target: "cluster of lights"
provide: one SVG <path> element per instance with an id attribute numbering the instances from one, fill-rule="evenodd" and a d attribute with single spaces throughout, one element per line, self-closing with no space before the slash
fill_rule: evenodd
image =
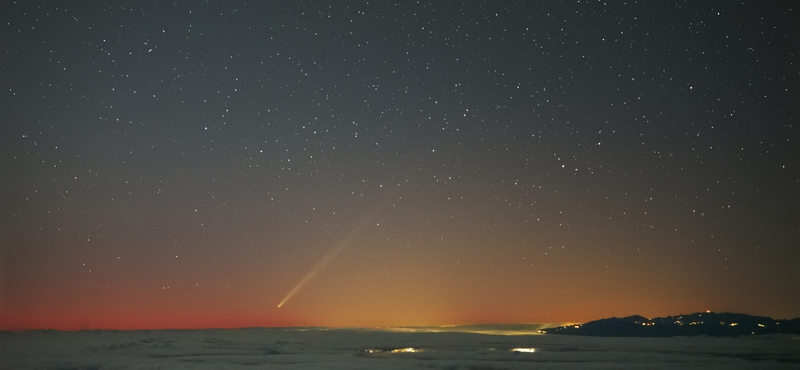
<path id="1" fill-rule="evenodd" d="M 510 350 L 513 352 L 530 353 L 534 353 L 536 349 L 532 348 L 514 348 Z"/>
<path id="2" fill-rule="evenodd" d="M 364 353 L 374 354 L 375 353 L 382 353 L 386 352 L 391 353 L 411 353 L 424 352 L 424 350 L 416 348 L 408 347 L 406 348 L 402 348 L 394 349 L 386 351 L 379 349 L 370 349 L 364 350 Z"/>
<path id="3" fill-rule="evenodd" d="M 395 349 L 390 352 L 393 353 L 410 353 L 423 352 L 423 350 L 419 349 L 411 348 L 413 347 L 407 347 L 409 348 L 405 348 Z"/>
<path id="4" fill-rule="evenodd" d="M 365 353 L 373 354 L 376 353 L 413 353 L 424 352 L 424 350 L 418 348 L 409 347 L 403 348 L 394 349 L 386 351 L 379 349 L 368 349 L 363 352 Z M 532 348 L 512 348 L 511 351 L 521 353 L 534 353 L 536 349 Z"/>
<path id="5" fill-rule="evenodd" d="M 704 324 L 704 320 L 699 322 L 695 321 L 696 322 L 691 322 L 687 325 L 700 325 Z M 738 326 L 739 324 L 735 322 L 730 322 L 732 323 L 728 323 L 728 326 L 733 327 Z M 761 328 L 765 327 L 765 325 L 760 323 L 756 324 Z M 675 323 L 679 325 L 683 325 L 684 324 L 680 321 L 675 321 Z M 726 324 L 723 320 L 722 322 L 721 320 L 720 325 L 725 326 Z M 651 325 L 653 324 L 648 324 Z"/>

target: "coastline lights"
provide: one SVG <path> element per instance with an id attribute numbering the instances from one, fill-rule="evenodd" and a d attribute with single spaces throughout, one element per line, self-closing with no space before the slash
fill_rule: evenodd
<path id="1" fill-rule="evenodd" d="M 532 348 L 514 348 L 510 350 L 513 352 L 528 353 L 534 353 L 536 349 Z"/>

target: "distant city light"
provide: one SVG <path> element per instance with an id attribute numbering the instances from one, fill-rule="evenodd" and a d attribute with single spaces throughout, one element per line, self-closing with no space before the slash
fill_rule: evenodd
<path id="1" fill-rule="evenodd" d="M 532 348 L 514 348 L 510 351 L 516 352 L 529 353 L 534 353 L 536 349 Z"/>
<path id="2" fill-rule="evenodd" d="M 392 350 L 391 353 L 409 353 L 422 352 L 422 350 L 421 349 L 417 349 L 410 347 L 406 348 L 404 348 L 396 349 Z"/>
<path id="3" fill-rule="evenodd" d="M 386 353 L 409 353 L 424 352 L 424 350 L 422 349 L 408 347 L 406 348 L 399 348 L 390 350 L 374 349 L 367 349 L 362 351 L 361 353 L 373 354 Z"/>

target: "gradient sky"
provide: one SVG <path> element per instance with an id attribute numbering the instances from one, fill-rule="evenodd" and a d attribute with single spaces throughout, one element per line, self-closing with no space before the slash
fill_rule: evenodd
<path id="1" fill-rule="evenodd" d="M 2 163 L 0 182 L 0 329 L 175 328 L 275 326 L 360 326 L 575 322 L 626 315 L 667 316 L 709 309 L 783 318 L 800 317 L 800 21 L 792 2 L 670 1 L 303 1 L 177 1 L 81 2 L 7 1 L 0 5 L 0 132 Z"/>

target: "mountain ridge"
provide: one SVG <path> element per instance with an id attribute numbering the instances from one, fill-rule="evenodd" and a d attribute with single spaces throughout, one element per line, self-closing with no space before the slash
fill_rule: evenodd
<path id="1" fill-rule="evenodd" d="M 542 329 L 538 332 L 549 334 L 616 337 L 652 337 L 697 336 L 701 335 L 734 337 L 744 335 L 789 334 L 800 335 L 800 318 L 790 319 L 774 319 L 767 317 L 735 313 L 718 313 L 707 311 L 685 315 L 669 316 L 650 319 L 637 315 L 620 318 L 615 317 L 597 320 L 582 324 Z"/>

